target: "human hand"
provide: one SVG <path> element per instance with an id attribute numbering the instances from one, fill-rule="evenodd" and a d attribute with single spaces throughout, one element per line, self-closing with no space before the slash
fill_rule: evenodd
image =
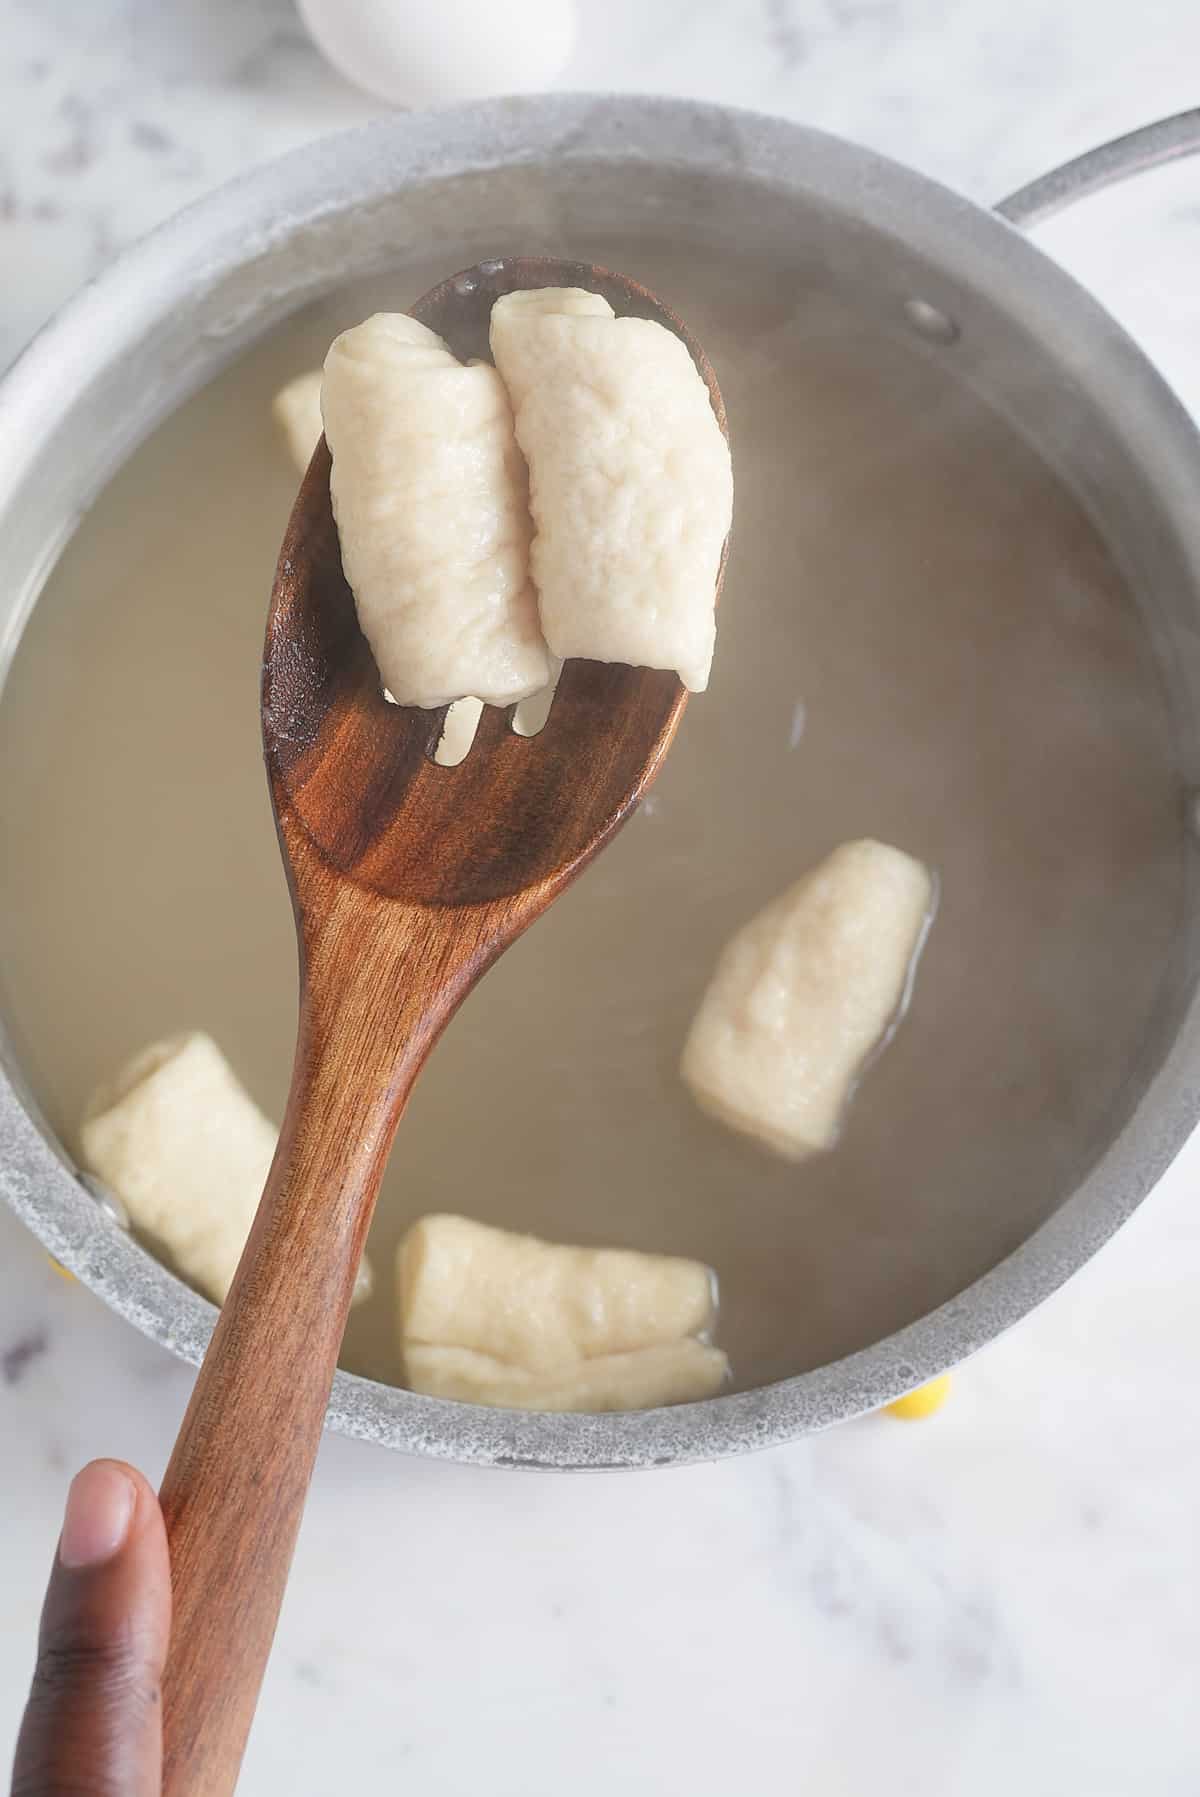
<path id="1" fill-rule="evenodd" d="M 171 1603 L 167 1542 L 158 1497 L 142 1475 L 124 1463 L 100 1459 L 83 1468 L 70 1487 L 63 1526 L 42 1613 L 36 1669 L 16 1751 L 11 1797 L 68 1797 L 86 1791 L 89 1797 L 160 1797 L 162 1762 L 160 1683 L 169 1634 Z"/>

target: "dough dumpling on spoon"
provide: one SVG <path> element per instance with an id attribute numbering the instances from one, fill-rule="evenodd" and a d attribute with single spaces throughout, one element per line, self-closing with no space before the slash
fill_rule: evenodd
<path id="1" fill-rule="evenodd" d="M 322 373 L 320 369 L 304 372 L 292 378 L 273 396 L 272 411 L 279 437 L 298 475 L 303 478 L 323 432 L 321 405 Z M 443 765 L 457 765 L 470 750 L 482 710 L 481 701 L 473 697 L 465 697 L 449 705 L 444 721 L 442 733 L 434 759 Z"/>
<path id="2" fill-rule="evenodd" d="M 715 640 L 715 595 L 732 512 L 732 475 L 729 449 L 703 379 L 685 343 L 663 324 L 643 318 L 617 317 L 603 296 L 576 288 L 545 288 L 505 294 L 492 307 L 491 350 L 512 402 L 517 440 L 528 463 L 534 533 L 530 562 L 546 641 L 553 654 L 677 671 L 691 692 L 707 687 Z"/>
<path id="3" fill-rule="evenodd" d="M 482 362 L 464 366 L 433 331 L 404 314 L 378 313 L 336 338 L 325 361 L 321 408 L 332 461 L 330 488 L 345 574 L 384 686 L 397 703 L 434 709 L 467 695 L 505 707 L 547 685 L 550 667 L 529 575 L 529 524 L 524 466 L 514 440 L 509 400 L 496 370 Z"/>

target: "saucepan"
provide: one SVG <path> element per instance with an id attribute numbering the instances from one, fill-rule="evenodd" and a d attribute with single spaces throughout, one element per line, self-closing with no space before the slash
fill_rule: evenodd
<path id="1" fill-rule="evenodd" d="M 723 629 L 733 644 L 800 644 L 791 730 L 812 804 L 826 785 L 870 790 L 853 745 L 868 738 L 895 811 L 913 819 L 956 807 L 986 812 L 987 864 L 964 855 L 942 881 L 945 905 L 991 905 L 995 931 L 961 958 L 931 949 L 927 1014 L 971 1012 L 1010 1050 L 1001 1070 L 973 1063 L 969 1047 L 928 1048 L 918 1070 L 931 1153 L 919 1176 L 880 1153 L 858 1195 L 812 1208 L 812 1255 L 781 1250 L 779 1278 L 794 1280 L 796 1315 L 819 1318 L 795 1367 L 707 1402 L 619 1416 L 532 1415 L 436 1401 L 345 1371 L 335 1377 L 328 1426 L 405 1451 L 489 1464 L 565 1468 L 653 1466 L 717 1457 L 789 1439 L 875 1408 L 967 1356 L 1030 1311 L 1091 1256 L 1151 1190 L 1200 1115 L 1200 842 L 1200 436 L 1141 351 L 1095 301 L 1021 234 L 1025 226 L 1100 186 L 1200 147 L 1200 112 L 1160 123 L 1059 170 L 989 211 L 868 150 L 789 123 L 705 105 L 645 98 L 551 96 L 388 120 L 285 158 L 193 206 L 122 257 L 42 331 L 0 389 L 0 639 L 6 674 L 54 566 L 94 499 L 152 429 L 272 326 L 352 279 L 433 266 L 445 272 L 515 249 L 609 261 L 651 281 L 704 336 L 717 315 L 740 493 Z M 0 1185 L 9 1204 L 58 1260 L 146 1336 L 198 1364 L 215 1312 L 135 1240 L 47 1123 L 14 1036 L 0 1076 Z M 916 1029 L 873 1076 L 872 1104 L 898 1103 L 922 1038 Z M 963 1123 L 987 1083 L 1008 1128 L 979 1160 Z M 756 731 L 776 728 L 746 676 L 740 777 L 752 791 Z M 736 1227 L 769 1231 L 750 1173 L 727 1194 Z M 1064 1025 L 1083 986 L 1104 988 L 1087 1041 Z M 803 736 L 804 701 L 813 717 L 859 706 L 839 737 Z M 971 501 L 964 419 L 973 419 L 986 499 Z M 957 718 L 954 765 L 938 755 L 931 717 Z M 1030 1136 L 1021 1122 L 1058 1103 L 1061 1129 Z M 1028 960 L 1048 933 L 1059 946 L 1031 980 Z M 1137 668 L 1140 698 L 1121 700 L 1120 669 Z M 920 1184 L 937 1176 L 938 1211 L 922 1211 Z M 864 665 L 877 676 L 869 706 L 854 681 Z M 79 865 L 75 899 L 87 911 L 89 867 Z M 9 830 L 0 855 L 18 861 L 24 849 Z M 1040 1007 L 1036 1029 L 1013 993 Z"/>

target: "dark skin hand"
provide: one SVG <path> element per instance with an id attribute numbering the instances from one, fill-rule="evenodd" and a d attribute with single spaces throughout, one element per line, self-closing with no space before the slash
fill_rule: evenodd
<path id="1" fill-rule="evenodd" d="M 170 1625 L 171 1600 L 167 1543 L 157 1496 L 142 1475 L 122 1462 L 101 1460 L 86 1466 L 73 1482 L 42 1614 L 36 1669 L 16 1751 L 11 1797 L 161 1797 L 161 1683 Z"/>

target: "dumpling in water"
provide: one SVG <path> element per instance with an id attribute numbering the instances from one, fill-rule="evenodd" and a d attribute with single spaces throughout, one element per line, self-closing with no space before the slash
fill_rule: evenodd
<path id="1" fill-rule="evenodd" d="M 455 1216 L 435 1214 L 413 1224 L 397 1254 L 398 1323 L 407 1380 L 413 1389 L 429 1395 L 532 1410 L 624 1411 L 714 1395 L 728 1375 L 727 1357 L 708 1340 L 716 1318 L 716 1284 L 711 1269 L 693 1260 L 624 1250 L 582 1248 L 550 1243 Z"/>
<path id="2" fill-rule="evenodd" d="M 276 392 L 272 404 L 273 417 L 290 459 L 301 476 L 305 474 L 323 430 L 320 399 L 322 376 L 318 369 L 297 375 Z"/>
<path id="3" fill-rule="evenodd" d="M 252 1224 L 276 1148 L 278 1129 L 257 1107 L 214 1041 L 199 1031 L 153 1043 L 129 1061 L 93 1099 L 79 1129 L 82 1163 L 124 1203 L 134 1227 L 169 1257 L 178 1270 L 218 1305 L 225 1300 Z M 369 1294 L 370 1274 L 364 1257 L 355 1298 Z"/>
<path id="4" fill-rule="evenodd" d="M 908 854 L 876 841 L 846 842 L 740 929 L 725 947 L 693 1023 L 683 1054 L 681 1074 L 700 1106 L 736 1130 L 754 1137 L 786 1158 L 798 1160 L 836 1145 L 845 1109 L 864 1066 L 900 1014 L 933 913 L 936 885 L 928 869 Z"/>

